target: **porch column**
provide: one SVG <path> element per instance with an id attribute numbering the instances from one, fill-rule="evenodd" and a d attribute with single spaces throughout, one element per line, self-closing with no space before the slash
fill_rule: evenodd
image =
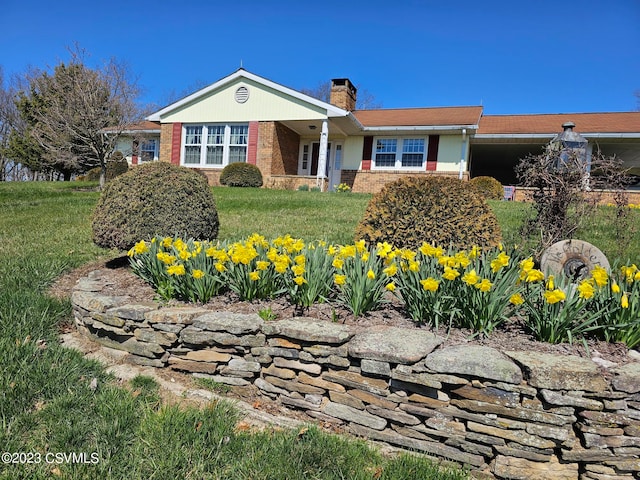
<path id="1" fill-rule="evenodd" d="M 459 170 L 459 179 L 462 180 L 466 169 L 467 143 L 467 139 L 466 137 L 467 131 L 463 127 L 462 131 L 462 135 L 461 156 Z"/>
<path id="2" fill-rule="evenodd" d="M 326 174 L 327 160 L 328 136 L 328 120 L 323 120 L 320 140 L 318 161 L 317 176 L 317 185 L 320 189 L 320 191 L 325 191 L 325 182 L 327 178 Z"/>

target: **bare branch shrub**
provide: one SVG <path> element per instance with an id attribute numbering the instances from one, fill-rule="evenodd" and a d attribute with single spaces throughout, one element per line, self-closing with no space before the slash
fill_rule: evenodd
<path id="1" fill-rule="evenodd" d="M 592 153 L 590 162 L 586 162 L 577 152 L 569 150 L 557 151 L 547 149 L 543 154 L 525 156 L 516 167 L 516 174 L 520 184 L 533 189 L 533 208 L 530 215 L 523 223 L 521 230 L 524 242 L 531 248 L 538 259 L 544 250 L 558 241 L 575 237 L 577 233 L 594 214 L 598 205 L 608 195 L 616 206 L 613 228 L 630 241 L 629 232 L 629 218 L 625 188 L 628 184 L 628 177 L 622 167 L 622 162 L 614 157 L 606 157 L 599 151 Z"/>

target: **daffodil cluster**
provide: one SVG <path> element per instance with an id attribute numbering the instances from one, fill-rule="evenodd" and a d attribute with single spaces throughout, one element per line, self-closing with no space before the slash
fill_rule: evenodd
<path id="1" fill-rule="evenodd" d="M 205 302 L 226 290 L 233 291 L 241 301 L 286 296 L 292 304 L 307 307 L 319 302 L 330 301 L 348 308 L 357 316 L 380 308 L 394 297 L 399 300 L 410 318 L 416 322 L 436 327 L 442 324 L 467 328 L 477 333 L 487 334 L 509 319 L 519 316 L 536 338 L 551 342 L 570 341 L 578 335 L 593 334 L 612 341 L 624 341 L 630 346 L 640 344 L 640 270 L 635 264 L 616 268 L 612 273 L 600 267 L 594 268 L 589 277 L 576 283 L 549 275 L 538 269 L 532 257 L 524 258 L 515 250 L 507 251 L 500 246 L 494 249 L 448 250 L 425 243 L 418 250 L 399 249 L 385 242 L 370 247 L 362 240 L 349 245 L 328 245 L 324 242 L 305 242 L 287 235 L 269 241 L 257 233 L 240 242 L 201 242 L 168 237 L 139 242 L 129 252 L 133 271 L 154 287 L 162 298 L 176 298 L 193 302 Z"/>

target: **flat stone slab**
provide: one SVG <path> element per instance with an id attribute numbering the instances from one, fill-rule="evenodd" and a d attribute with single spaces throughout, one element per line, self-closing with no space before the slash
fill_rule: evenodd
<path id="1" fill-rule="evenodd" d="M 245 314 L 226 312 L 211 312 L 194 318 L 192 325 L 193 327 L 209 331 L 218 331 L 230 333 L 236 335 L 252 334 L 258 332 L 261 328 L 264 322 L 257 314 Z"/>
<path id="2" fill-rule="evenodd" d="M 436 373 L 451 374 L 458 374 L 494 380 L 512 384 L 520 384 L 523 378 L 521 369 L 511 360 L 496 349 L 483 346 L 457 345 L 438 350 L 428 355 L 425 361 L 425 366 Z"/>
<path id="3" fill-rule="evenodd" d="M 348 326 L 321 321 L 304 317 L 293 317 L 295 318 L 264 323 L 263 328 L 263 332 L 267 335 L 278 335 L 293 339 L 301 340 L 315 343 L 342 344 L 352 338 L 354 334 Z"/>
<path id="4" fill-rule="evenodd" d="M 552 390 L 571 390 L 595 392 L 603 392 L 607 387 L 607 383 L 600 373 L 596 364 L 592 360 L 573 356 L 556 355 L 547 353 L 535 352 L 508 351 L 504 353 L 522 365 L 527 375 L 529 386 Z"/>
<path id="5" fill-rule="evenodd" d="M 640 392 L 640 363 L 636 362 L 630 363 L 615 369 L 612 372 L 614 375 L 612 382 L 613 386 L 616 390 L 631 393 L 635 393 Z"/>
<path id="6" fill-rule="evenodd" d="M 407 364 L 413 364 L 421 360 L 441 344 L 443 340 L 432 333 L 416 329 L 406 329 L 394 327 L 376 326 L 365 332 L 356 334 L 349 344 L 349 355 L 353 357 L 384 362 Z"/>
<path id="7" fill-rule="evenodd" d="M 129 296 L 108 296 L 93 292 L 74 290 L 71 295 L 71 303 L 87 311 L 103 313 L 112 308 L 120 306 L 127 303 L 129 300 Z"/>
<path id="8" fill-rule="evenodd" d="M 196 317 L 209 311 L 205 309 L 196 307 L 169 307 L 153 311 L 145 312 L 145 319 L 150 323 L 179 324 L 190 325 Z"/>

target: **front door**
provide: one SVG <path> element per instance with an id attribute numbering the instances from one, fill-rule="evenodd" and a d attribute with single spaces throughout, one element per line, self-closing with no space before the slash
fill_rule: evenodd
<path id="1" fill-rule="evenodd" d="M 325 175 L 328 180 L 328 190 L 333 191 L 340 182 L 341 176 L 342 148 L 342 144 L 336 143 L 328 143 L 327 148 L 326 170 Z M 318 172 L 318 164 L 320 145 L 319 141 L 311 144 L 311 160 L 307 165 L 306 153 L 307 149 L 303 149 L 303 158 L 299 172 L 303 175 L 317 176 Z M 308 166 L 308 170 L 303 167 Z"/>

